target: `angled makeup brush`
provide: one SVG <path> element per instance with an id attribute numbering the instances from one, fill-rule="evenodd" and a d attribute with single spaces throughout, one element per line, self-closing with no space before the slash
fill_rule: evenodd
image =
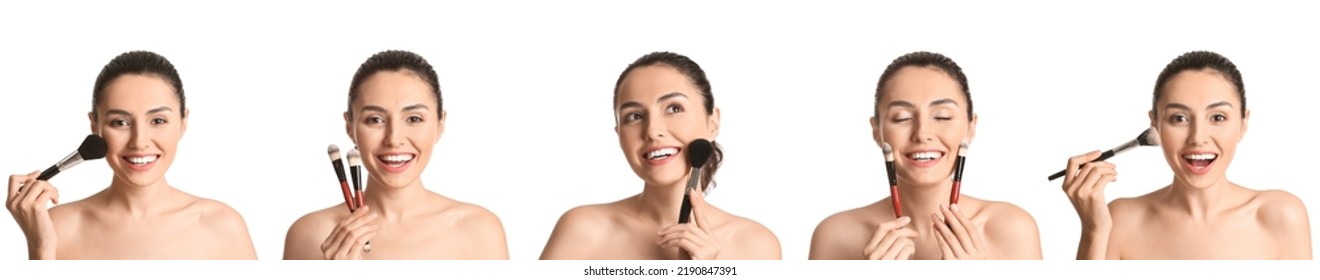
<path id="1" fill-rule="evenodd" d="M 67 170 L 86 160 L 91 160 L 100 159 L 105 157 L 108 149 L 107 144 L 104 139 L 94 134 L 87 135 L 77 150 L 67 156 L 58 163 L 45 170 L 38 176 L 37 180 L 49 180 L 62 171 Z"/>
<path id="2" fill-rule="evenodd" d="M 1102 153 L 1100 157 L 1090 162 L 1102 161 L 1133 148 L 1140 146 L 1157 146 L 1161 145 L 1158 133 L 1154 127 L 1151 127 L 1144 131 L 1135 139 L 1125 143 L 1115 148 L 1109 150 Z M 1065 175 L 1066 169 L 1057 172 L 1048 177 L 1050 181 L 1054 180 Z"/>
<path id="3" fill-rule="evenodd" d="M 712 143 L 707 140 L 703 139 L 696 139 L 689 144 L 686 151 L 686 156 L 688 163 L 692 169 L 688 183 L 685 189 L 684 195 L 680 209 L 679 219 L 679 223 L 686 223 L 689 221 L 692 207 L 689 193 L 695 189 L 699 189 L 699 184 L 703 165 L 708 161 L 713 151 Z"/>
<path id="4" fill-rule="evenodd" d="M 900 196 L 894 163 L 895 158 L 893 154 L 892 146 L 887 143 L 882 143 L 881 146 L 885 159 L 886 172 L 888 177 L 888 181 L 890 185 L 891 201 L 892 201 L 894 213 L 896 218 L 902 217 L 901 201 Z"/>
<path id="5" fill-rule="evenodd" d="M 363 176 L 361 173 L 361 155 L 359 151 L 355 149 L 348 151 L 347 157 L 349 164 L 349 173 L 350 173 L 353 185 L 355 210 L 364 206 L 363 189 L 362 182 Z"/>
<path id="6" fill-rule="evenodd" d="M 950 205 L 957 204 L 960 196 L 960 187 L 962 179 L 962 176 L 965 164 L 965 158 L 968 152 L 968 142 L 964 139 L 960 144 L 958 153 L 955 165 L 955 169 L 950 198 Z"/>
<path id="7" fill-rule="evenodd" d="M 331 144 L 328 149 L 328 153 L 331 160 L 331 163 L 334 171 L 340 184 L 346 205 L 350 211 L 355 211 L 357 208 L 356 202 L 353 198 L 353 195 L 348 183 L 343 165 L 343 161 L 341 157 L 339 148 L 335 145 Z"/>

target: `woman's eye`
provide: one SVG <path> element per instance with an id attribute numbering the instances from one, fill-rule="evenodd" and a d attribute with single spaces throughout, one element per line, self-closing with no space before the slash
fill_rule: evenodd
<path id="1" fill-rule="evenodd" d="M 125 120 L 121 119 L 111 120 L 110 125 L 113 127 L 120 127 L 129 125 L 129 123 Z"/>
<path id="2" fill-rule="evenodd" d="M 412 123 L 421 122 L 424 120 L 421 117 L 417 116 L 410 116 L 408 119 L 409 122 L 414 122 Z"/>
<path id="3" fill-rule="evenodd" d="M 629 113 L 625 114 L 624 119 L 626 122 L 630 122 L 642 119 L 642 115 L 638 113 Z"/>
<path id="4" fill-rule="evenodd" d="M 1179 123 L 1188 121 L 1187 120 L 1187 117 L 1183 115 L 1174 115 L 1169 118 L 1169 119 L 1171 122 L 1175 122 Z"/>
<path id="5" fill-rule="evenodd" d="M 155 125 L 159 125 L 167 123 L 166 119 L 162 118 L 154 118 L 150 121 Z"/>
<path id="6" fill-rule="evenodd" d="M 892 120 L 895 122 L 902 122 L 911 120 L 914 117 L 911 115 L 905 114 L 901 114 L 893 117 Z"/>
<path id="7" fill-rule="evenodd" d="M 1226 121 L 1227 119 L 1228 118 L 1224 115 L 1220 114 L 1215 114 L 1217 115 L 1212 116 L 1212 120 L 1218 122 Z"/>
<path id="8" fill-rule="evenodd" d="M 371 116 L 366 118 L 365 117 L 365 122 L 369 124 L 375 124 L 384 122 L 383 118 L 382 118 L 378 116 Z"/>
<path id="9" fill-rule="evenodd" d="M 953 119 L 952 117 L 942 116 L 938 116 L 934 118 L 939 121 L 949 121 Z"/>
<path id="10" fill-rule="evenodd" d="M 682 112 L 683 110 L 681 106 L 675 105 L 671 105 L 667 107 L 666 108 L 666 113 L 675 113 Z"/>

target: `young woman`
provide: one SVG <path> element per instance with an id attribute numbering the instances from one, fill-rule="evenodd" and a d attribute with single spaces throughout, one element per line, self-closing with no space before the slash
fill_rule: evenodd
<path id="1" fill-rule="evenodd" d="M 1069 158 L 1063 188 L 1082 220 L 1082 236 L 1078 249 L 1078 259 L 1311 259 L 1309 219 L 1304 206 L 1296 196 L 1281 190 L 1256 191 L 1227 180 L 1226 170 L 1233 158 L 1237 145 L 1246 132 L 1250 111 L 1246 109 L 1245 91 L 1241 74 L 1231 61 L 1217 53 L 1197 51 L 1187 53 L 1173 60 L 1159 75 L 1154 90 L 1153 106 L 1149 113 L 1150 125 L 1158 131 L 1165 159 L 1174 174 L 1171 184 L 1141 197 L 1117 199 L 1107 204 L 1104 195 L 1105 186 L 1117 178 L 1116 165 L 1106 162 L 1090 162 L 1101 155 L 1098 151 Z"/>
<path id="2" fill-rule="evenodd" d="M 966 76 L 954 61 L 940 54 L 925 52 L 913 52 L 895 59 L 880 77 L 876 93 L 875 114 L 870 120 L 874 139 L 878 145 L 888 144 L 892 146 L 903 217 L 896 218 L 891 196 L 869 205 L 835 214 L 823 220 L 814 231 L 809 259 L 1040 259 L 1042 255 L 1037 227 L 1031 215 L 1013 204 L 979 199 L 962 194 L 957 204 L 949 205 L 955 159 L 962 141 L 971 143 L 974 137 L 977 118 L 973 111 Z"/>
<path id="3" fill-rule="evenodd" d="M 641 57 L 625 69 L 616 83 L 614 94 L 615 129 L 624 155 L 631 168 L 645 183 L 640 194 L 607 204 L 579 206 L 566 212 L 559 220 L 542 254 L 541 259 L 777 259 L 782 256 L 777 236 L 762 225 L 749 219 L 732 215 L 706 203 L 703 192 L 714 186 L 713 177 L 722 157 L 718 144 L 703 169 L 699 190 L 691 190 L 691 219 L 689 223 L 678 224 L 680 208 L 691 169 L 684 153 L 693 140 L 706 139 L 714 143 L 719 131 L 720 113 L 714 102 L 709 82 L 699 65 L 687 57 L 670 52 L 656 52 Z"/>
<path id="4" fill-rule="evenodd" d="M 136 51 L 118 55 L 104 67 L 95 82 L 92 101 L 92 111 L 88 113 L 91 133 L 101 136 L 109 146 L 105 160 L 115 174 L 107 188 L 87 198 L 47 209 L 47 202 L 59 204 L 58 190 L 46 181 L 37 181 L 39 172 L 10 176 L 6 205 L 27 238 L 30 259 L 255 259 L 255 252 L 244 220 L 236 211 L 223 203 L 190 195 L 171 186 L 165 179 L 165 173 L 175 158 L 177 145 L 186 130 L 189 112 L 185 106 L 184 90 L 178 72 L 166 58 L 152 52 Z"/>
<path id="5" fill-rule="evenodd" d="M 286 237 L 285 259 L 508 259 L 508 252 L 502 223 L 493 213 L 479 206 L 458 201 L 427 190 L 419 178 L 431 158 L 433 148 L 443 133 L 446 114 L 444 110 L 436 72 L 423 57 L 408 51 L 383 51 L 369 58 L 360 66 L 351 83 L 348 99 L 348 111 L 343 114 L 346 132 L 360 151 L 368 180 L 364 195 L 365 205 L 351 213 L 343 203 L 305 215 L 291 226 Z"/>

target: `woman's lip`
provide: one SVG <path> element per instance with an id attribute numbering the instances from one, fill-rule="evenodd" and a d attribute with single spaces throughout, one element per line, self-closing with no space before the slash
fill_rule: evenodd
<path id="1" fill-rule="evenodd" d="M 943 157 L 939 157 L 928 161 L 918 161 L 909 157 L 904 157 L 906 161 L 910 163 L 911 166 L 919 168 L 924 168 L 933 167 L 943 159 Z"/>
<path id="2" fill-rule="evenodd" d="M 146 172 L 151 170 L 161 159 L 160 155 L 156 155 L 157 158 L 149 163 L 140 165 L 134 163 L 127 158 L 134 157 L 145 157 L 142 155 L 138 156 L 121 156 L 120 158 L 129 171 L 140 172 Z"/>
<path id="3" fill-rule="evenodd" d="M 375 160 L 383 171 L 389 173 L 400 173 L 406 171 L 417 159 L 417 155 L 412 153 L 384 153 L 376 155 Z M 401 156 L 402 154 L 410 157 L 401 163 L 393 163 L 385 159 L 386 157 L 397 156 Z"/>

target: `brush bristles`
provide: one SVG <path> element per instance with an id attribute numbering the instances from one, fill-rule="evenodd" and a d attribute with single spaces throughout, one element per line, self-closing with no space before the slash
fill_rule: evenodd
<path id="1" fill-rule="evenodd" d="M 104 158 L 108 151 L 108 146 L 104 139 L 94 134 L 92 134 L 85 137 L 84 142 L 78 147 L 78 155 L 84 160 L 92 160 Z"/>
<path id="2" fill-rule="evenodd" d="M 958 156 L 966 156 L 968 152 L 968 143 L 965 139 L 959 144 Z"/>
<path id="3" fill-rule="evenodd" d="M 328 148 L 328 153 L 332 161 L 341 159 L 340 151 L 337 145 L 331 144 Z"/>
<path id="4" fill-rule="evenodd" d="M 686 156 L 690 166 L 694 168 L 698 168 L 705 165 L 705 164 L 710 158 L 713 151 L 713 145 L 709 140 L 701 139 L 697 139 L 689 143 Z"/>
<path id="5" fill-rule="evenodd" d="M 881 143 L 881 147 L 885 158 L 885 160 L 890 162 L 894 161 L 893 150 L 891 146 L 889 144 L 885 143 Z"/>
<path id="6" fill-rule="evenodd" d="M 350 150 L 347 155 L 347 158 L 350 166 L 356 167 L 361 165 L 361 157 L 360 153 L 356 150 Z"/>
<path id="7" fill-rule="evenodd" d="M 1161 145 L 1161 144 L 1158 132 L 1153 126 L 1142 133 L 1138 138 L 1138 143 L 1143 146 L 1157 146 Z"/>

